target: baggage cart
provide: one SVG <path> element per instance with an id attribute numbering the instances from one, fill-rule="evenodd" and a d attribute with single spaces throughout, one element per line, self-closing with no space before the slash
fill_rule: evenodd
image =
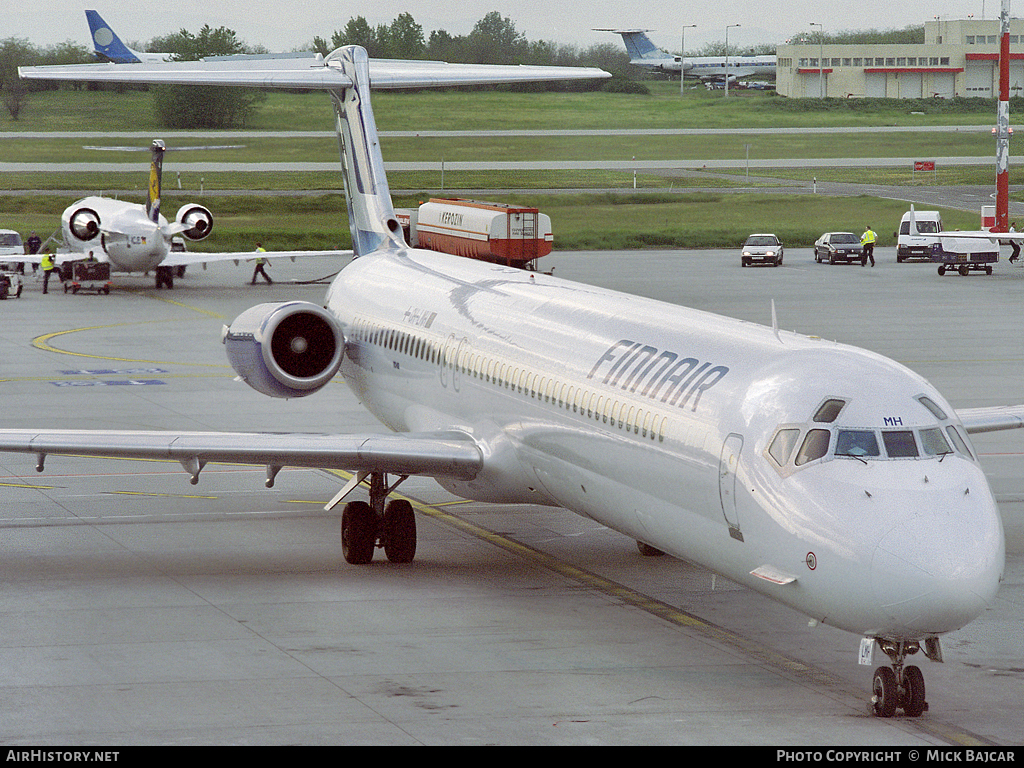
<path id="1" fill-rule="evenodd" d="M 944 238 L 932 245 L 931 260 L 939 264 L 937 272 L 941 276 L 953 272 L 966 276 L 972 271 L 983 271 L 988 275 L 992 275 L 992 265 L 998 261 L 999 254 L 998 245 L 993 245 L 986 241 L 962 239 L 960 240 Z"/>
<path id="2" fill-rule="evenodd" d="M 66 262 L 62 265 L 62 273 L 64 292 L 70 291 L 75 294 L 81 291 L 93 291 L 97 293 L 110 294 L 110 267 L 109 263 L 85 259 L 81 260 Z"/>

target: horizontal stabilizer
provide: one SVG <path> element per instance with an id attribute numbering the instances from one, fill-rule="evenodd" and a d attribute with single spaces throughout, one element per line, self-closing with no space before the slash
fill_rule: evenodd
<path id="1" fill-rule="evenodd" d="M 279 58 L 234 60 L 230 58 L 192 62 L 146 62 L 128 67 L 113 64 L 57 65 L 18 68 L 20 76 L 27 79 L 64 80 L 87 82 L 140 82 L 170 84 L 242 86 L 264 88 L 295 88 L 333 90 L 352 86 L 350 78 L 343 73 L 339 62 L 331 55 L 323 59 Z M 452 64 L 434 61 L 369 59 L 370 86 L 375 89 L 422 88 L 461 85 L 608 78 L 609 74 L 597 68 L 552 66 Z"/>

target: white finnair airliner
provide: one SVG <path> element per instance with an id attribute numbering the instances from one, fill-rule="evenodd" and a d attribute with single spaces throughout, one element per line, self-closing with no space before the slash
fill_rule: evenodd
<path id="1" fill-rule="evenodd" d="M 336 109 L 355 258 L 334 280 L 322 306 L 303 302 L 257 305 L 223 331 L 228 358 L 242 379 L 268 396 L 295 397 L 314 393 L 339 373 L 371 412 L 396 433 L 391 435 L 120 432 L 0 430 L 0 449 L 38 454 L 70 454 L 177 459 L 196 482 L 207 461 L 266 464 L 268 486 L 283 465 L 348 469 L 356 474 L 328 505 L 333 506 L 365 484 L 370 501 L 348 501 L 342 514 L 342 549 L 349 563 L 366 563 L 380 546 L 391 561 L 409 562 L 415 555 L 416 529 L 410 504 L 386 497 L 409 474 L 432 476 L 449 491 L 482 502 L 555 504 L 602 523 L 654 550 L 701 564 L 823 622 L 861 635 L 861 660 L 869 659 L 876 642 L 892 661 L 875 670 L 872 701 L 878 716 L 920 715 L 926 707 L 923 674 L 906 657 L 919 651 L 941 661 L 939 638 L 977 618 L 995 598 L 1004 566 L 1004 537 L 998 509 L 967 433 L 1024 426 L 1024 406 L 956 411 L 925 379 L 892 360 L 860 349 L 529 272 L 408 247 L 393 210 L 370 101 L 370 87 L 407 87 L 489 81 L 600 76 L 596 71 L 370 61 L 360 47 L 346 47 L 314 66 L 248 70 L 218 63 L 149 65 L 132 80 L 319 88 L 329 91 Z M 84 68 L 24 68 L 23 77 L 118 81 L 129 68 L 89 65 Z"/>

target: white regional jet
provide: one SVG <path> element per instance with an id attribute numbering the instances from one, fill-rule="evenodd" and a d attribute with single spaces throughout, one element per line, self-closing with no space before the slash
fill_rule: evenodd
<path id="1" fill-rule="evenodd" d="M 364 484 L 370 501 L 348 501 L 340 523 L 343 554 L 349 563 L 367 563 L 381 546 L 389 559 L 408 563 L 415 555 L 416 529 L 409 503 L 386 498 L 407 475 L 427 475 L 461 497 L 492 503 L 536 503 L 562 506 L 625 534 L 643 545 L 704 566 L 814 618 L 861 636 L 862 661 L 879 645 L 892 661 L 873 674 L 873 707 L 878 716 L 919 715 L 926 707 L 922 670 L 904 661 L 917 651 L 941 661 L 940 636 L 965 626 L 993 603 L 1004 567 L 1004 538 L 999 512 L 967 433 L 1024 426 L 1024 406 L 956 411 L 926 380 L 898 363 L 868 351 L 552 277 L 407 246 L 392 205 L 370 101 L 370 87 L 416 87 L 460 82 L 595 77 L 599 71 L 369 61 L 363 48 L 346 46 L 317 65 L 258 71 L 219 63 L 136 67 L 22 68 L 24 77 L 232 84 L 327 89 L 336 109 L 353 242 L 358 256 L 334 279 L 323 305 L 299 302 L 264 304 L 244 312 L 223 331 L 227 356 L 243 381 L 272 397 L 313 394 L 339 372 L 362 403 L 396 434 L 278 434 L 0 430 L 0 450 L 38 454 L 40 472 L 47 453 L 178 460 L 196 483 L 206 462 L 266 464 L 268 486 L 283 465 L 348 469 L 356 474 L 328 505 L 333 506 Z"/>
<path id="2" fill-rule="evenodd" d="M 60 263 L 92 252 L 97 261 L 109 262 L 113 271 L 128 273 L 156 273 L 156 287 L 173 288 L 173 274 L 187 266 L 212 262 L 250 260 L 257 255 L 253 252 L 191 252 L 174 249 L 174 239 L 179 236 L 191 241 L 199 241 L 209 236 L 213 228 L 213 215 L 206 207 L 197 203 L 187 203 L 179 207 L 173 221 L 168 221 L 161 212 L 162 176 L 163 156 L 166 151 L 175 150 L 234 148 L 230 146 L 184 147 L 167 147 L 162 140 L 154 140 L 149 148 L 151 158 L 147 203 L 143 205 L 100 196 L 91 196 L 78 200 L 63 211 L 61 218 L 63 247 L 56 257 Z M 332 256 L 351 253 L 340 251 L 273 251 L 259 254 L 264 258 Z M 138 147 L 85 147 L 89 149 L 139 151 Z M 25 259 L 38 262 L 41 254 Z"/>
<path id="3" fill-rule="evenodd" d="M 678 72 L 685 66 L 685 76 L 694 77 L 706 82 L 724 82 L 727 74 L 730 84 L 740 78 L 755 76 L 769 76 L 774 78 L 776 74 L 776 55 L 742 55 L 715 57 L 684 57 L 670 54 L 659 48 L 650 40 L 643 29 L 597 29 L 594 31 L 609 31 L 621 36 L 629 54 L 631 64 L 664 72 Z"/>

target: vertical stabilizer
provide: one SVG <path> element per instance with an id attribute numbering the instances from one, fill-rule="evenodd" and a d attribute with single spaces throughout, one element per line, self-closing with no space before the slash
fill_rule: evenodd
<path id="1" fill-rule="evenodd" d="M 609 31 L 621 36 L 631 60 L 651 60 L 666 59 L 673 60 L 676 58 L 659 48 L 652 42 L 645 33 L 651 30 L 633 29 L 598 29 L 597 31 Z"/>
<path id="2" fill-rule="evenodd" d="M 162 164 L 166 147 L 164 141 L 156 139 L 152 142 L 151 149 L 152 154 L 147 205 L 147 215 L 153 222 L 159 222 L 161 199 Z"/>
<path id="3" fill-rule="evenodd" d="M 140 58 L 120 40 L 110 27 L 95 10 L 85 10 L 94 47 L 94 54 L 101 60 L 116 63 L 140 63 Z"/>
<path id="4" fill-rule="evenodd" d="M 365 255 L 383 247 L 406 247 L 401 227 L 396 218 L 385 173 L 378 135 L 370 101 L 370 82 L 367 52 L 360 46 L 347 46 L 334 51 L 326 60 L 339 62 L 345 75 L 353 82 L 350 87 L 330 91 L 336 112 L 336 124 L 338 132 L 353 250 L 357 256 Z"/>

